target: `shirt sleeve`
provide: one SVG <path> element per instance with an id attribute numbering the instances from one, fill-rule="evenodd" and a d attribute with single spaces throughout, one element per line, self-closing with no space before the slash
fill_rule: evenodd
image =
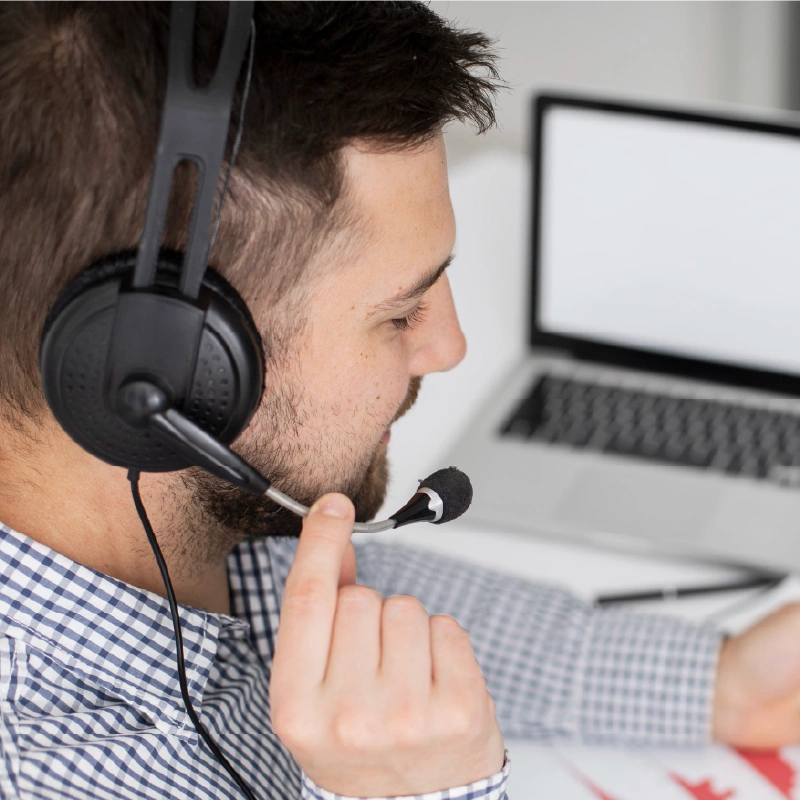
<path id="1" fill-rule="evenodd" d="M 406 593 L 420 599 L 429 614 L 451 614 L 470 635 L 475 654 L 495 705 L 498 722 L 504 737 L 553 743 L 594 744 L 700 745 L 710 742 L 713 693 L 722 634 L 715 629 L 669 617 L 601 609 L 560 588 L 537 583 L 404 544 L 368 541 L 355 544 L 357 563 L 357 583 L 371 586 L 385 597 Z"/>
<path id="2" fill-rule="evenodd" d="M 506 790 L 507 781 L 510 771 L 511 762 L 508 750 L 506 750 L 502 770 L 491 777 L 466 785 L 444 790 L 418 795 L 387 798 L 355 798 L 332 793 L 316 785 L 305 773 L 301 771 L 302 779 L 301 800 L 456 800 L 460 798 L 464 800 L 508 800 Z"/>

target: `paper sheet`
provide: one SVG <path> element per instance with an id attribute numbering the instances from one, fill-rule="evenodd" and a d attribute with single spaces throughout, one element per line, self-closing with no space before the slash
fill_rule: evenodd
<path id="1" fill-rule="evenodd" d="M 509 800 L 536 800 L 540 798 L 563 800 L 800 800 L 800 746 L 771 751 L 747 751 L 718 746 L 699 749 L 629 749 L 570 747 L 537 747 L 528 743 L 506 740 L 512 763 L 508 786 Z"/>

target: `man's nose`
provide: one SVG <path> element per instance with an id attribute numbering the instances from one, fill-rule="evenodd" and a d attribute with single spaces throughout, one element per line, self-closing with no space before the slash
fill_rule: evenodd
<path id="1" fill-rule="evenodd" d="M 444 274 L 434 287 L 430 289 L 426 298 L 429 304 L 425 320 L 414 333 L 412 339 L 413 352 L 409 364 L 411 375 L 420 376 L 434 372 L 448 371 L 458 365 L 466 355 L 466 340 L 459 323 L 448 279 Z"/>

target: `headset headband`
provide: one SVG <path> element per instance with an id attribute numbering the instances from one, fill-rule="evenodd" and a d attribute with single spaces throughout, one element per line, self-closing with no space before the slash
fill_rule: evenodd
<path id="1" fill-rule="evenodd" d="M 217 68 L 207 87 L 199 88 L 193 78 L 193 36 L 196 2 L 173 2 L 170 25 L 168 85 L 154 171 L 149 192 L 145 223 L 137 257 L 133 285 L 133 289 L 146 289 L 154 284 L 159 247 L 175 168 L 183 160 L 193 160 L 198 166 L 197 185 L 179 286 L 180 292 L 189 299 L 196 300 L 207 264 L 210 223 L 228 131 L 233 94 L 250 34 L 253 2 L 230 2 L 228 22 Z"/>

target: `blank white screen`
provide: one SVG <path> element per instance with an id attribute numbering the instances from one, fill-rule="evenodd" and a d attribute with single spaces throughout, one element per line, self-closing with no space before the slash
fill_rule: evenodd
<path id="1" fill-rule="evenodd" d="M 540 227 L 540 326 L 543 330 L 667 353 L 789 373 L 800 373 L 800 139 L 709 125 L 576 108 L 552 108 L 545 114 Z"/>

